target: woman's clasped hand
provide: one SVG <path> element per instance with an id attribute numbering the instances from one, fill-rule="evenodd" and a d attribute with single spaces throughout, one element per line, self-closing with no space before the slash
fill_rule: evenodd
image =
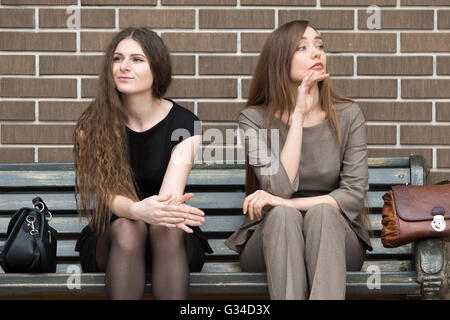
<path id="1" fill-rule="evenodd" d="M 261 221 L 262 215 L 262 210 L 266 207 L 272 207 L 285 205 L 285 201 L 282 197 L 275 196 L 263 190 L 258 190 L 245 198 L 243 206 L 243 213 L 246 214 L 248 213 L 251 220 L 255 218 Z"/>
<path id="2" fill-rule="evenodd" d="M 185 204 L 185 202 L 191 199 L 194 196 L 191 192 L 186 194 L 177 196 L 172 199 L 172 195 L 161 195 L 148 197 L 138 202 L 135 202 L 130 205 L 130 211 L 136 219 L 146 222 L 147 224 L 163 226 L 171 228 L 177 227 L 189 233 L 193 233 L 193 230 L 187 226 L 200 226 L 205 221 L 204 217 L 205 213 L 201 210 Z"/>

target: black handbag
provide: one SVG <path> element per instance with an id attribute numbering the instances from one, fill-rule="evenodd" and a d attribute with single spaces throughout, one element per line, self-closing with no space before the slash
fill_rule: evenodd
<path id="1" fill-rule="evenodd" d="M 9 223 L 7 233 L 7 239 L 0 253 L 0 264 L 5 273 L 49 273 L 56 272 L 57 231 L 48 225 L 48 221 L 51 220 L 51 214 L 44 202 L 39 196 L 32 200 L 34 208 L 21 208 L 14 214 Z"/>

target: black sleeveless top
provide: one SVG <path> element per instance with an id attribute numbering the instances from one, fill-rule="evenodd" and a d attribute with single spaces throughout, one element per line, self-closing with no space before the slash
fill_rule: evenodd
<path id="1" fill-rule="evenodd" d="M 138 195 L 141 200 L 149 196 L 158 195 L 166 170 L 168 166 L 172 151 L 180 142 L 192 136 L 202 134 L 201 123 L 198 117 L 190 111 L 182 107 L 171 100 L 167 99 L 173 103 L 173 105 L 166 117 L 148 130 L 141 132 L 135 132 L 126 126 L 130 152 L 130 163 L 137 186 Z"/>
<path id="2" fill-rule="evenodd" d="M 199 118 L 190 111 L 182 107 L 170 99 L 166 99 L 173 103 L 173 105 L 166 117 L 148 130 L 141 132 L 136 132 L 127 127 L 126 128 L 129 144 L 129 153 L 131 166 L 135 179 L 138 196 L 140 200 L 154 195 L 158 195 L 166 170 L 168 166 L 172 151 L 180 142 L 192 136 L 202 134 L 201 122 Z M 211 253 L 213 252 L 207 241 L 206 237 L 202 233 L 199 227 L 190 227 L 196 236 L 201 240 L 206 252 Z"/>

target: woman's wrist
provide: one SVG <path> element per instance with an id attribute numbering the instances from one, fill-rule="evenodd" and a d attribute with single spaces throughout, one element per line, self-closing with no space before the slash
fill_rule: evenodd
<path id="1" fill-rule="evenodd" d="M 140 217 L 140 212 L 138 209 L 138 202 L 137 202 L 131 201 L 128 206 L 128 210 L 127 210 L 131 219 L 136 220 L 141 220 Z"/>
<path id="2" fill-rule="evenodd" d="M 293 203 L 292 203 L 291 199 L 286 199 L 280 198 L 281 200 L 282 206 L 293 207 Z"/>

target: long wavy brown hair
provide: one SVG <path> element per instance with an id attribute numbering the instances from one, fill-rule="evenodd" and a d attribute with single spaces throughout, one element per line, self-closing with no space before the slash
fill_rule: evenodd
<path id="1" fill-rule="evenodd" d="M 136 201 L 140 200 L 137 194 L 136 186 L 129 160 L 129 149 L 125 124 L 128 119 L 123 102 L 121 93 L 117 90 L 114 80 L 112 70 L 113 57 L 117 46 L 122 40 L 131 38 L 139 43 L 147 58 L 150 63 L 150 69 L 153 74 L 152 95 L 156 98 L 161 98 L 166 91 L 171 81 L 171 65 L 169 52 L 159 36 L 149 29 L 129 27 L 116 34 L 107 47 L 104 56 L 103 67 L 99 79 L 99 85 L 95 99 L 82 114 L 77 123 L 73 137 L 73 147 L 75 178 L 75 198 L 79 214 L 88 218 L 90 228 L 100 234 L 104 231 L 111 218 L 110 202 L 113 195 L 121 195 Z"/>
<path id="2" fill-rule="evenodd" d="M 297 89 L 291 85 L 290 74 L 291 62 L 298 46 L 300 40 L 308 26 L 309 22 L 304 20 L 295 20 L 281 26 L 272 32 L 269 36 L 264 45 L 254 72 L 250 87 L 249 96 L 244 108 L 255 106 L 269 108 L 268 128 L 271 128 L 276 115 L 280 115 L 279 119 L 282 119 L 284 114 L 288 114 L 289 118 L 295 107 L 297 93 Z M 331 132 L 335 135 L 339 148 L 342 149 L 341 136 L 338 119 L 335 111 L 334 104 L 345 102 L 354 103 L 353 100 L 337 93 L 333 88 L 330 78 L 326 78 L 318 83 L 320 105 L 326 116 Z M 256 191 L 259 187 L 257 178 L 247 160 L 246 163 L 246 194 L 248 195 Z M 364 209 L 357 219 L 365 225 L 369 223 Z"/>

